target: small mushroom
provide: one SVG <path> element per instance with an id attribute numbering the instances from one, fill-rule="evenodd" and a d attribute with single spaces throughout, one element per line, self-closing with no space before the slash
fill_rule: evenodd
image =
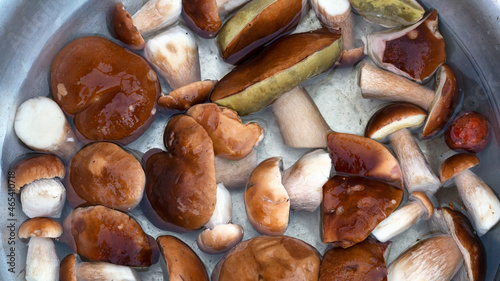
<path id="1" fill-rule="evenodd" d="M 160 74 L 167 82 L 171 89 L 175 90 L 179 88 L 201 80 L 199 56 L 198 53 L 198 46 L 194 37 L 187 29 L 179 25 L 171 28 L 161 33 L 148 41 L 145 47 L 145 56 L 149 62 L 155 65 Z"/>
<path id="2" fill-rule="evenodd" d="M 431 77 L 438 67 L 444 63 L 446 58 L 444 40 L 438 29 L 438 13 L 434 10 L 423 19 L 409 27 L 373 33 L 366 36 L 366 52 L 375 64 L 396 74 L 411 79 L 420 83 Z"/>
<path id="3" fill-rule="evenodd" d="M 390 240 L 394 237 L 406 231 L 412 226 L 421 218 L 423 218 L 427 220 L 431 218 L 434 212 L 434 207 L 431 201 L 425 193 L 417 191 L 410 195 L 410 199 L 407 203 L 390 214 L 388 217 L 378 224 L 376 228 L 372 231 L 372 235 L 380 242 L 386 242 Z"/>
<path id="4" fill-rule="evenodd" d="M 442 162 L 440 175 L 442 184 L 453 178 L 457 187 L 459 195 L 472 219 L 476 230 L 479 236 L 483 235 L 487 232 L 500 221 L 500 202 L 498 198 L 488 185 L 472 171 L 470 169 L 479 164 L 479 160 L 476 155 L 463 153 L 454 155 Z"/>
<path id="5" fill-rule="evenodd" d="M 59 260 L 56 252 L 54 243 L 50 238 L 58 238 L 62 233 L 62 227 L 58 222 L 50 219 L 42 218 L 38 218 L 34 219 L 31 219 L 23 223 L 19 229 L 18 236 L 22 239 L 30 239 L 27 253 L 25 275 L 26 280 L 55 281 L 59 280 Z"/>
<path id="6" fill-rule="evenodd" d="M 168 93 L 168 95 L 161 95 L 158 99 L 158 105 L 166 109 L 182 111 L 186 110 L 192 106 L 198 104 L 206 102 L 208 100 L 209 96 L 215 85 L 216 81 L 212 80 L 205 80 L 196 82 L 183 86 Z"/>
<path id="7" fill-rule="evenodd" d="M 23 212 L 30 218 L 41 217 L 59 218 L 63 209 L 66 198 L 66 190 L 63 184 L 57 179 L 53 178 L 43 179 L 37 180 L 23 187 L 21 193 L 21 203 Z"/>
<path id="8" fill-rule="evenodd" d="M 18 138 L 25 144 L 32 149 L 38 151 L 50 152 L 65 158 L 69 158 L 77 151 L 78 142 L 74 133 L 63 112 L 57 103 L 46 97 L 37 97 L 24 102 L 18 107 L 15 118 L 14 125 L 15 132 Z"/>
<path id="9" fill-rule="evenodd" d="M 84 203 L 96 204 L 123 211 L 128 212 L 135 208 L 141 200 L 143 195 L 146 180 L 145 173 L 140 162 L 130 153 L 126 151 L 116 144 L 105 142 L 97 142 L 88 145 L 76 153 L 71 161 L 67 178 L 68 194 L 68 200 L 74 208 Z"/>
<path id="10" fill-rule="evenodd" d="M 147 35 L 159 30 L 172 24 L 179 20 L 182 9 L 182 0 L 149 0 L 141 9 L 134 14 L 132 18 L 135 26 L 139 31 L 142 35 Z"/>
<path id="11" fill-rule="evenodd" d="M 484 150 L 491 140 L 490 126 L 486 118 L 477 112 L 468 111 L 460 114 L 452 121 L 445 133 L 445 141 L 448 147 L 456 151 L 464 151 L 472 153 L 476 153 Z"/>
<path id="12" fill-rule="evenodd" d="M 214 148 L 215 155 L 226 159 L 239 160 L 245 157 L 260 143 L 264 136 L 264 129 L 257 123 L 251 123 L 243 124 L 236 111 L 228 108 L 221 107 L 213 103 L 204 103 L 192 107 L 185 113 L 193 118 L 205 129 L 212 140 Z"/>
<path id="13" fill-rule="evenodd" d="M 157 237 L 157 242 L 163 257 L 166 264 L 166 268 L 163 272 L 165 276 L 165 280 L 177 280 L 210 281 L 204 264 L 192 249 L 186 244 L 174 236 L 165 235 Z"/>
<path id="14" fill-rule="evenodd" d="M 434 194 L 440 186 L 440 182 L 437 176 L 435 175 L 408 128 L 420 127 L 424 122 L 426 115 L 424 111 L 415 105 L 403 103 L 396 103 L 385 106 L 374 114 L 367 124 L 365 132 L 365 136 L 379 140 L 383 140 L 388 136 L 400 163 L 401 168 L 405 185 L 409 193 L 417 191 L 422 191 Z"/>
<path id="15" fill-rule="evenodd" d="M 308 93 L 304 88 L 299 86 L 293 89 L 276 100 L 272 105 L 273 113 L 281 134 L 284 144 L 296 148 L 315 148 L 326 147 L 326 136 L 330 129 L 324 118 L 316 105 Z"/>
<path id="16" fill-rule="evenodd" d="M 342 38 L 344 45 L 344 49 L 348 50 L 354 48 L 354 43 L 353 28 L 354 24 L 353 17 L 351 11 L 351 5 L 348 0 L 336 0 L 332 1 L 324 0 L 312 0 L 311 4 L 319 20 L 321 21 L 322 25 L 331 30 L 342 30 Z"/>
<path id="17" fill-rule="evenodd" d="M 290 203 L 289 197 L 282 183 L 282 162 L 280 157 L 274 157 L 263 161 L 255 168 L 250 177 L 246 187 L 244 199 L 245 201 L 245 207 L 248 218 L 252 225 L 259 233 L 267 235 L 280 235 L 284 233 L 288 226 Z"/>
<path id="18" fill-rule="evenodd" d="M 352 177 L 335 176 L 324 185 L 323 190 L 322 229 L 324 243 L 332 243 L 335 247 L 339 246 L 345 248 L 351 247 L 355 244 L 365 240 L 376 226 L 393 212 L 399 205 L 403 196 L 403 190 L 399 187 L 391 185 L 387 183 L 366 178 L 351 176 Z"/>
<path id="19" fill-rule="evenodd" d="M 206 229 L 199 234 L 197 241 L 199 248 L 204 252 L 210 254 L 219 254 L 225 252 L 233 247 L 240 242 L 243 238 L 243 229 L 240 225 L 232 224 L 219 224 L 214 227 L 210 229 Z"/>
<path id="20" fill-rule="evenodd" d="M 138 274 L 130 267 L 103 262 L 77 262 L 76 255 L 74 254 L 70 254 L 61 261 L 60 270 L 60 281 L 106 281 L 110 280 L 133 281 L 139 281 L 141 280 Z"/>
<path id="21" fill-rule="evenodd" d="M 114 32 L 117 38 L 121 41 L 131 49 L 136 50 L 141 50 L 145 47 L 145 42 L 141 34 L 135 25 L 130 15 L 124 8 L 123 3 L 118 3 L 115 7 L 113 13 L 113 20 L 112 18 Z"/>
<path id="22" fill-rule="evenodd" d="M 428 116 L 421 135 L 422 139 L 428 139 L 433 137 L 440 133 L 452 116 L 458 100 L 458 88 L 455 75 L 449 66 L 443 65 L 439 68 L 436 74 L 436 79 L 434 91 L 392 73 L 382 70 L 368 63 L 364 63 L 361 68 L 360 73 L 360 82 L 361 92 L 364 98 L 392 101 L 397 101 L 408 102 L 419 106 L 428 112 Z"/>
<path id="23" fill-rule="evenodd" d="M 225 159 L 220 157 L 215 157 L 216 182 L 222 183 L 229 189 L 237 189 L 245 187 L 252 172 L 258 164 L 257 150 L 253 149 L 247 156 L 242 159 L 237 161 Z"/>
<path id="24" fill-rule="evenodd" d="M 217 5 L 216 0 L 182 0 L 182 16 L 187 25 L 197 34 L 202 37 L 207 39 L 214 38 L 219 30 L 221 26 L 221 19 L 220 19 Z"/>
<path id="25" fill-rule="evenodd" d="M 463 258 L 459 248 L 452 237 L 448 235 L 438 235 L 421 241 L 407 250 L 389 265 L 388 270 L 388 280 L 424 280 L 429 281 L 450 280 L 463 264 Z"/>
<path id="26" fill-rule="evenodd" d="M 20 193 L 22 187 L 33 182 L 37 180 L 43 179 L 56 178 L 63 179 L 66 172 L 65 167 L 63 163 L 57 156 L 48 154 L 38 154 L 40 155 L 35 155 L 22 160 L 17 163 L 13 169 L 16 177 L 15 186 L 15 193 Z"/>
<path id="27" fill-rule="evenodd" d="M 322 149 L 318 149 L 304 155 L 288 169 L 283 172 L 282 181 L 290 199 L 290 206 L 292 210 L 297 211 L 304 210 L 313 213 L 323 200 L 323 185 L 329 180 L 332 164 L 328 152 Z"/>

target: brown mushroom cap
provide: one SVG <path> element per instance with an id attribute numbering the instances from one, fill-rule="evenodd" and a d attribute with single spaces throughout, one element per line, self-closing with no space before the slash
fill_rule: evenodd
<path id="1" fill-rule="evenodd" d="M 146 234 L 138 223 L 131 217 L 124 213 L 101 206 L 93 206 L 91 207 L 81 207 L 76 209 L 65 219 L 64 226 L 64 234 L 61 238 L 61 241 L 65 242 L 75 251 L 80 255 L 90 260 L 108 262 L 115 264 L 136 267 L 146 267 L 158 262 L 159 252 L 153 237 Z"/>
<path id="2" fill-rule="evenodd" d="M 389 135 L 403 128 L 415 128 L 419 127 L 424 123 L 426 116 L 426 112 L 418 106 L 407 103 L 394 103 L 384 107 L 375 113 L 368 122 L 365 131 L 365 136 L 379 141 L 384 140 Z"/>
<path id="3" fill-rule="evenodd" d="M 113 27 L 116 37 L 130 48 L 136 50 L 140 50 L 144 48 L 145 42 L 142 36 L 139 31 L 134 24 L 131 16 L 124 8 L 123 3 L 118 3 L 115 7 L 113 13 L 113 17 L 112 21 L 113 23 Z"/>
<path id="4" fill-rule="evenodd" d="M 339 280 L 363 280 L 378 281 L 387 280 L 387 271 L 385 257 L 390 242 L 381 243 L 372 238 L 367 239 L 347 249 L 339 248 L 332 248 L 325 252 L 321 263 L 319 281 Z"/>
<path id="5" fill-rule="evenodd" d="M 343 174 L 368 177 L 393 183 L 402 186 L 402 173 L 398 162 L 394 156 L 390 153 L 388 149 L 381 144 L 371 139 L 355 135 L 343 133 L 332 132 L 327 135 L 327 140 L 333 165 L 337 174 Z"/>
<path id="6" fill-rule="evenodd" d="M 410 196 L 410 198 L 420 202 L 427 215 L 426 215 L 425 219 L 430 219 L 433 215 L 434 211 L 434 207 L 432 202 L 427 195 L 423 192 L 419 191 L 414 191 Z"/>
<path id="7" fill-rule="evenodd" d="M 232 224 L 220 224 L 211 229 L 206 229 L 199 234 L 197 241 L 198 246 L 203 252 L 211 254 L 219 254 L 224 252 L 228 250 L 233 247 L 242 240 L 243 236 L 243 229 L 240 225 Z"/>
<path id="8" fill-rule="evenodd" d="M 438 70 L 436 74 L 436 83 L 434 100 L 429 111 L 428 117 L 426 121 L 421 135 L 422 139 L 428 139 L 438 134 L 445 126 L 454 113 L 458 98 L 458 89 L 456 77 L 452 69 L 446 65 L 442 65 Z"/>
<path id="9" fill-rule="evenodd" d="M 52 219 L 48 218 L 33 218 L 24 222 L 20 227 L 18 233 L 19 238 L 24 239 L 30 238 L 32 236 L 39 237 L 52 238 L 56 238 L 60 237 L 63 231 L 62 226 L 56 221 Z"/>
<path id="10" fill-rule="evenodd" d="M 274 157 L 263 161 L 255 168 L 250 177 L 246 187 L 244 201 L 245 199 L 245 207 L 247 216 L 253 227 L 261 234 L 274 235 L 280 235 L 284 233 L 288 227 L 290 204 L 289 197 L 281 181 L 282 162 L 280 157 Z"/>
<path id="11" fill-rule="evenodd" d="M 88 145 L 75 154 L 70 164 L 67 180 L 68 192 L 68 199 L 71 205 L 75 207 L 83 203 L 97 204 L 128 212 L 138 205 L 142 198 L 146 181 L 144 171 L 141 164 L 134 156 L 115 144 L 106 142 L 97 142 Z"/>
<path id="12" fill-rule="evenodd" d="M 58 53 L 53 62 L 51 70 L 51 86 L 54 98 L 66 114 L 73 115 L 77 136 L 90 141 L 109 140 L 124 144 L 128 144 L 140 136 L 152 123 L 156 112 L 155 105 L 160 92 L 160 85 L 155 72 L 144 58 L 104 38 L 91 36 L 79 38 L 69 43 Z"/>
<path id="13" fill-rule="evenodd" d="M 182 0 L 182 16 L 187 25 L 196 33 L 200 36 L 204 38 L 214 38 L 221 26 L 221 22 L 217 6 L 216 0 Z"/>
<path id="14" fill-rule="evenodd" d="M 181 111 L 186 110 L 192 106 L 198 104 L 206 102 L 215 85 L 216 81 L 212 80 L 208 80 L 204 81 L 200 81 L 192 83 L 176 89 L 172 91 L 167 95 L 161 95 L 158 99 L 158 105 L 161 107 L 172 110 L 177 110 Z"/>
<path id="15" fill-rule="evenodd" d="M 469 280 L 474 281 L 484 280 L 486 272 L 486 251 L 483 244 L 475 232 L 470 222 L 465 215 L 459 212 L 446 207 L 441 209 L 442 214 L 451 234 L 458 246 L 464 258 L 466 268 Z"/>
<path id="16" fill-rule="evenodd" d="M 267 236 L 259 236 L 242 242 L 225 254 L 213 270 L 212 279 L 214 281 L 253 280 L 293 280 L 316 281 L 318 278 L 320 263 L 320 255 L 312 246 L 298 239 L 286 236 L 271 237 Z"/>
<path id="17" fill-rule="evenodd" d="M 47 178 L 52 178 L 57 177 L 62 179 L 65 175 L 65 167 L 63 163 L 57 156 L 49 154 L 42 154 L 27 158 L 22 160 L 12 169 L 15 174 L 15 193 L 19 193 L 21 189 L 24 185 L 28 184 L 36 180 Z"/>
<path id="18" fill-rule="evenodd" d="M 212 141 L 203 127 L 192 118 L 183 114 L 172 118 L 166 126 L 164 136 L 164 142 L 169 153 L 165 152 L 154 153 L 146 159 L 146 196 L 152 208 L 161 221 L 157 222 L 153 221 L 158 227 L 168 229 L 176 228 L 176 231 L 183 230 L 195 230 L 200 228 L 208 222 L 214 211 L 216 202 L 216 188 L 214 154 Z"/>
<path id="19" fill-rule="evenodd" d="M 77 281 L 76 274 L 76 255 L 74 254 L 69 254 L 61 261 L 60 266 L 60 273 L 59 275 L 60 281 Z"/>
<path id="20" fill-rule="evenodd" d="M 207 132 L 213 142 L 215 155 L 226 159 L 235 160 L 240 160 L 250 153 L 254 146 L 258 145 L 263 137 L 264 130 L 259 124 L 253 123 L 243 124 L 236 111 L 228 108 L 220 107 L 213 103 L 206 103 L 193 106 L 185 113 L 194 118 Z"/>
<path id="21" fill-rule="evenodd" d="M 174 236 L 165 235 L 157 238 L 157 242 L 167 265 L 169 280 L 190 280 L 203 281 L 203 280 L 210 281 L 205 267 L 203 263 L 192 249 L 186 244 Z"/>
<path id="22" fill-rule="evenodd" d="M 467 169 L 473 168 L 475 166 L 479 165 L 479 161 L 478 157 L 474 154 L 463 153 L 459 153 L 452 156 L 448 158 L 442 163 L 440 171 L 440 177 L 441 183 L 445 183 L 446 181 L 450 180 L 461 172 Z"/>
<path id="23" fill-rule="evenodd" d="M 326 183 L 323 188 L 323 215 L 322 219 L 323 235 L 323 241 L 326 243 L 331 243 L 335 246 L 346 248 L 351 246 L 366 239 L 375 227 L 395 210 L 399 205 L 403 196 L 403 190 L 392 185 L 376 180 L 359 177 L 351 177 L 335 176 Z"/>

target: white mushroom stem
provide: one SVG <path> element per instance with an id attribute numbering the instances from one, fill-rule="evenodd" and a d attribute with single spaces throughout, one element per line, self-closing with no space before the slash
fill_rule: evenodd
<path id="1" fill-rule="evenodd" d="M 376 238 L 381 242 L 386 242 L 390 240 L 394 237 L 406 231 L 418 221 L 425 213 L 425 209 L 422 205 L 418 200 L 412 200 L 402 207 L 399 208 L 377 225 L 377 227 L 372 231 L 372 235 Z"/>
<path id="2" fill-rule="evenodd" d="M 149 40 L 146 44 L 145 49 L 145 55 L 148 61 L 154 65 L 162 76 L 168 83 L 171 89 L 173 90 L 201 80 L 200 69 L 200 65 L 198 51 L 198 46 L 195 38 L 190 31 L 183 27 L 179 26 L 175 26 Z"/>
<path id="3" fill-rule="evenodd" d="M 27 253 L 25 277 L 27 281 L 55 281 L 59 280 L 59 260 L 56 253 L 55 246 L 52 240 L 48 238 L 36 237 L 32 237 L 29 243 Z"/>
<path id="4" fill-rule="evenodd" d="M 231 11 L 232 11 L 246 3 L 250 1 L 248 0 L 216 0 L 217 8 L 218 6 L 219 15 L 223 15 Z"/>
<path id="5" fill-rule="evenodd" d="M 417 191 L 427 192 L 429 194 L 433 194 L 437 191 L 441 184 L 439 179 L 431 169 L 425 157 L 408 129 L 402 129 L 388 136 L 398 158 L 404 178 L 405 185 L 409 193 Z"/>
<path id="6" fill-rule="evenodd" d="M 329 180 L 332 163 L 329 153 L 322 149 L 319 149 L 306 154 L 299 159 L 295 164 L 283 172 L 282 181 L 290 199 L 290 208 L 296 211 L 304 210 L 312 213 L 321 203 L 323 199 L 323 185 Z"/>
<path id="7" fill-rule="evenodd" d="M 231 196 L 229 192 L 221 182 L 217 186 L 216 203 L 214 211 L 211 218 L 209 220 L 204 226 L 212 230 L 216 225 L 222 224 L 226 224 L 231 221 L 232 211 L 232 203 Z"/>
<path id="8" fill-rule="evenodd" d="M 319 148 L 326 147 L 326 136 L 330 129 L 316 105 L 305 89 L 301 87 L 296 87 L 276 100 L 272 105 L 274 116 L 280 130 L 284 143 L 290 147 L 299 148 Z"/>
<path id="9" fill-rule="evenodd" d="M 46 97 L 38 97 L 26 101 L 18 107 L 14 123 L 15 132 L 21 141 L 34 150 L 54 153 L 66 159 L 70 158 L 77 150 L 77 140 L 75 135 L 63 112 L 55 101 Z"/>
<path id="10" fill-rule="evenodd" d="M 412 247 L 399 256 L 396 260 L 391 263 L 388 268 L 388 275 L 387 277 L 389 281 L 404 280 L 424 280 L 429 281 L 446 280 L 450 280 L 463 264 L 463 257 L 457 245 L 451 236 L 435 236 L 422 241 Z"/>
<path id="11" fill-rule="evenodd" d="M 360 72 L 360 85 L 363 98 L 370 99 L 407 102 L 417 105 L 427 111 L 429 110 L 434 100 L 435 95 L 434 91 L 409 80 L 400 76 L 381 69 L 368 63 L 364 63 L 361 67 Z"/>
<path id="12" fill-rule="evenodd" d="M 351 11 L 351 6 L 348 0 L 311 0 L 311 4 L 318 18 L 324 26 L 331 30 L 341 30 L 342 34 L 342 38 L 344 45 L 344 49 L 354 49 L 354 44 L 353 27 L 354 23 Z"/>
<path id="13" fill-rule="evenodd" d="M 215 157 L 216 181 L 219 183 L 223 183 L 226 188 L 231 189 L 244 188 L 250 176 L 250 175 L 257 165 L 258 158 L 256 149 L 253 149 L 247 156 L 242 159 L 237 161 L 225 159 L 220 157 Z"/>
<path id="14" fill-rule="evenodd" d="M 126 266 L 122 266 L 109 263 L 101 262 L 81 262 L 76 265 L 75 271 L 76 277 L 78 281 L 104 281 L 111 280 L 134 281 L 139 281 L 141 280 L 137 273 L 131 268 Z"/>
<path id="15" fill-rule="evenodd" d="M 199 248 L 204 252 L 210 254 L 219 254 L 224 252 L 228 250 L 233 247 L 241 241 L 243 237 L 243 229 L 240 225 L 232 224 L 220 224 L 211 229 L 206 229 L 199 234 L 197 241 Z"/>
<path id="16" fill-rule="evenodd" d="M 57 178 L 50 178 L 48 179 L 43 179 L 35 181 L 25 186 L 21 190 L 21 198 L 22 210 L 29 218 L 40 217 L 60 218 L 61 214 L 66 198 L 66 191 L 62 183 Z"/>
<path id="17" fill-rule="evenodd" d="M 465 206 L 471 217 L 478 235 L 481 236 L 490 230 L 493 226 L 497 224 L 500 219 L 500 203 L 498 198 L 488 185 L 474 173 L 468 169 L 463 171 L 455 177 L 455 181 L 460 196 Z"/>
<path id="18" fill-rule="evenodd" d="M 182 0 L 150 0 L 138 11 L 134 14 L 132 18 L 135 26 L 143 36 L 159 30 L 178 21 L 182 10 Z"/>

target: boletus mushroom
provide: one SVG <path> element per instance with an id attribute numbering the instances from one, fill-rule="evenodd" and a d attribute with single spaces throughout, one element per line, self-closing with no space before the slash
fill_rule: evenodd
<path id="1" fill-rule="evenodd" d="M 363 18 L 369 22 L 375 23 L 387 27 L 407 26 L 413 24 L 422 19 L 425 12 L 424 8 L 415 0 L 391 0 L 387 1 L 367 0 L 350 0 L 353 7 Z"/>
<path id="2" fill-rule="evenodd" d="M 136 50 L 141 50 L 145 47 L 145 42 L 140 32 L 134 24 L 133 20 L 131 16 L 124 8 L 123 3 L 117 3 L 114 9 L 112 18 L 113 26 L 113 30 L 116 37 L 131 49 Z"/>
<path id="3" fill-rule="evenodd" d="M 198 104 L 206 102 L 216 83 L 216 81 L 212 80 L 207 80 L 203 81 L 199 81 L 183 86 L 172 91 L 167 94 L 169 95 L 161 95 L 158 99 L 158 104 L 159 106 L 168 110 L 175 110 L 182 111 L 186 110 L 192 106 Z"/>
<path id="4" fill-rule="evenodd" d="M 187 25 L 198 35 L 204 38 L 214 38 L 219 30 L 221 26 L 221 20 L 219 14 L 216 0 L 182 0 L 182 16 Z"/>
<path id="5" fill-rule="evenodd" d="M 298 239 L 286 236 L 271 237 L 267 236 L 260 236 L 242 242 L 225 254 L 215 267 L 212 273 L 211 280 L 216 281 L 251 280 L 293 280 L 314 281 L 318 280 L 320 264 L 320 256 L 316 249 L 304 242 Z"/>
<path id="6" fill-rule="evenodd" d="M 314 10 L 317 17 L 321 22 L 323 26 L 324 26 L 330 30 L 341 30 L 342 34 L 342 38 L 344 45 L 344 50 L 349 50 L 354 48 L 354 41 L 353 30 L 354 24 L 353 17 L 351 11 L 351 5 L 349 0 L 335 0 L 331 1 L 325 0 L 312 0 L 311 5 Z"/>
<path id="7" fill-rule="evenodd" d="M 52 64 L 51 73 L 51 86 L 54 99 L 68 116 L 72 116 L 78 137 L 88 141 L 98 141 L 105 140 L 112 141 L 122 144 L 127 144 L 138 138 L 150 125 L 153 121 L 156 113 L 156 101 L 160 93 L 160 86 L 155 72 L 145 59 L 105 38 L 92 36 L 77 38 L 65 46 L 56 56 Z"/>
<path id="8" fill-rule="evenodd" d="M 133 281 L 139 281 L 141 280 L 138 274 L 130 267 L 103 262 L 79 262 L 75 254 L 69 254 L 61 261 L 60 270 L 60 281 L 105 281 L 110 280 Z"/>
<path id="9" fill-rule="evenodd" d="M 484 116 L 476 112 L 470 111 L 466 111 L 458 115 L 451 123 L 445 133 L 445 141 L 448 147 L 456 151 L 475 153 L 479 152 L 485 149 L 491 139 L 490 125 Z"/>

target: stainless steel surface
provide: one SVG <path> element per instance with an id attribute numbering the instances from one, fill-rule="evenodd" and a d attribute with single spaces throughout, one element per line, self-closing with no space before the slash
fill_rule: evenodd
<path id="1" fill-rule="evenodd" d="M 12 128 L 16 109 L 24 100 L 32 97 L 49 95 L 49 72 L 52 60 L 57 52 L 68 42 L 83 35 L 98 34 L 110 37 L 107 25 L 111 9 L 115 2 L 95 0 L 84 1 L 47 0 L 43 1 L 25 0 L 2 0 L 0 4 L 1 15 L 0 20 L 1 49 L 0 60 L 0 141 L 2 173 L 0 196 L 0 280 L 23 280 L 26 245 L 17 239 L 15 245 L 9 245 L 10 231 L 7 227 L 9 218 L 7 202 L 7 175 L 10 163 L 17 157 L 29 151 L 15 136 Z M 428 6 L 437 9 L 440 15 L 441 27 L 446 31 L 447 49 L 452 65 L 461 70 L 462 86 L 466 91 L 464 101 L 465 108 L 483 113 L 493 125 L 495 137 L 487 149 L 479 154 L 482 162 L 478 173 L 500 195 L 500 149 L 496 140 L 500 139 L 500 67 L 497 62 L 500 57 L 500 2 L 496 0 L 473 1 L 459 0 L 430 0 L 423 3 Z M 332 87 L 333 82 L 320 80 L 318 88 L 310 82 L 308 89 L 333 129 L 338 128 L 350 133 L 356 133 L 365 125 L 369 112 L 362 112 L 369 104 L 349 105 L 360 112 L 359 123 L 348 126 L 342 122 L 352 119 L 337 111 L 344 107 L 341 100 L 332 102 L 321 93 L 322 87 Z M 310 228 L 319 225 L 319 216 L 317 212 L 313 214 L 292 212 L 290 228 L 286 233 L 307 240 L 322 252 L 325 248 L 318 237 L 311 237 Z M 488 253 L 488 267 L 487 280 L 493 280 L 500 260 L 500 226 L 497 226 L 482 238 Z M 142 137 L 130 146 L 144 152 L 145 148 L 162 147 L 159 136 L 168 116 L 159 116 L 146 137 Z M 216 60 L 217 52 L 207 40 L 199 40 L 206 53 L 201 70 L 214 76 L 221 76 L 228 68 L 212 69 L 209 65 Z M 279 139 L 279 134 L 272 119 L 272 112 L 267 108 L 255 119 L 268 129 L 263 145 L 271 147 L 270 140 Z M 240 191 L 233 195 L 235 214 L 234 220 L 245 224 L 245 240 L 256 234 L 246 221 Z M 274 151 L 259 148 L 261 160 L 276 153 L 286 155 L 285 167 L 291 165 L 304 151 L 279 147 Z M 419 233 L 418 228 L 409 235 L 408 240 L 400 239 L 396 241 L 393 256 L 404 250 L 403 246 L 414 242 Z M 157 264 L 147 272 L 141 273 L 145 280 L 161 280 L 161 269 Z M 11 246 L 15 247 L 16 260 L 15 273 L 8 273 L 7 255 Z M 17 230 L 24 217 L 17 200 L 14 221 Z M 136 11 L 145 1 L 124 1 L 129 11 Z M 220 257 L 201 254 L 202 260 L 212 267 Z M 338 82 L 339 75 L 350 75 L 350 69 L 331 74 L 326 77 Z M 183 236 L 194 249 L 196 232 Z M 441 191 L 441 195 L 456 201 L 452 189 Z M 166 233 L 147 225 L 143 225 L 150 234 Z M 442 146 L 436 150 L 432 149 L 434 141 L 425 145 L 429 151 L 438 151 L 436 155 L 442 154 Z M 59 257 L 62 258 L 70 251 L 59 244 Z M 141 221 L 145 218 L 140 211 L 134 211 L 133 215 Z M 444 156 L 436 157 L 433 164 L 435 169 Z"/>

